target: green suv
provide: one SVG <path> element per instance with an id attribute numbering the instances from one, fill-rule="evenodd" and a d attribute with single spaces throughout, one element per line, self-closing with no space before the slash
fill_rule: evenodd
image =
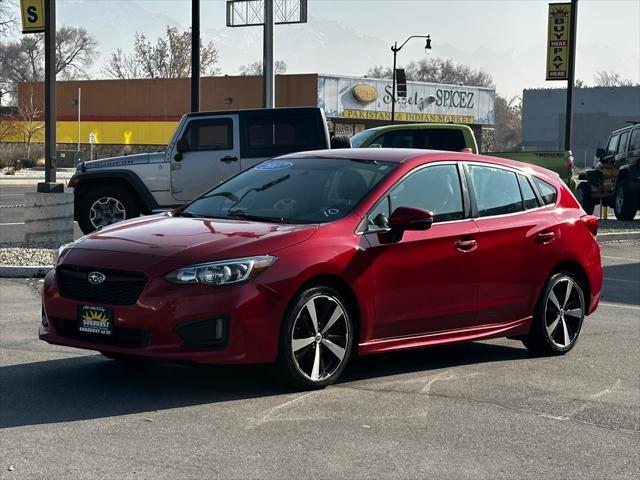
<path id="1" fill-rule="evenodd" d="M 613 207 L 615 215 L 618 220 L 632 220 L 640 206 L 640 124 L 635 122 L 630 126 L 616 130 L 610 134 L 606 149 L 598 148 L 596 152 L 596 162 L 593 169 L 589 169 L 580 173 L 578 178 L 579 182 L 576 191 L 576 197 L 587 214 L 592 214 L 596 204 Z"/>

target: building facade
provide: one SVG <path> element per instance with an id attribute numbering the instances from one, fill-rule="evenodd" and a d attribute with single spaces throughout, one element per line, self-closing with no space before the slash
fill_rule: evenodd
<path id="1" fill-rule="evenodd" d="M 57 143 L 62 144 L 87 144 L 91 138 L 97 146 L 123 146 L 133 151 L 140 146 L 166 144 L 181 116 L 190 110 L 190 79 L 101 80 L 57 82 Z M 386 80 L 318 74 L 277 75 L 275 85 L 276 105 L 281 107 L 300 106 L 317 106 L 323 108 L 338 135 L 352 135 L 366 128 L 388 124 L 391 120 L 391 80 Z M 469 124 L 474 130 L 480 141 L 491 138 L 495 121 L 494 105 L 495 93 L 494 89 L 415 82 L 407 82 L 407 98 L 396 98 L 395 121 L 400 122 L 447 122 Z M 224 76 L 201 78 L 201 111 L 251 108 L 260 108 L 262 104 L 262 79 L 258 76 Z M 21 106 L 36 105 L 43 112 L 43 83 L 21 83 L 18 90 L 18 101 Z M 81 101 L 79 112 L 77 99 L 80 95 Z M 20 141 L 19 136 L 7 140 Z M 40 135 L 34 141 L 43 141 Z"/>
<path id="2" fill-rule="evenodd" d="M 576 166 L 583 167 L 592 165 L 596 149 L 605 146 L 610 132 L 628 125 L 628 121 L 640 121 L 640 86 L 632 87 L 610 87 L 576 88 L 573 95 L 572 130 L 572 140 L 570 146 L 574 156 Z M 564 150 L 565 127 L 566 89 L 537 89 L 523 91 L 522 144 L 524 149 L 553 150 Z"/>

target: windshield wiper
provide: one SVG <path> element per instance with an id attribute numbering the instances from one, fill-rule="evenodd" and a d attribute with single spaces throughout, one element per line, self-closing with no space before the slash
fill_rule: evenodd
<path id="1" fill-rule="evenodd" d="M 290 175 L 288 174 L 271 181 L 264 184 L 258 187 L 253 187 L 246 191 L 240 198 L 236 200 L 234 204 L 229 207 L 228 211 L 230 211 L 240 203 L 249 193 L 254 192 L 261 192 L 266 190 L 272 187 L 289 179 Z"/>
<path id="2" fill-rule="evenodd" d="M 285 223 L 288 221 L 282 217 L 278 217 L 262 216 L 249 214 L 244 211 L 240 210 L 228 210 L 228 218 L 236 218 L 249 220 L 270 222 L 281 223 Z"/>

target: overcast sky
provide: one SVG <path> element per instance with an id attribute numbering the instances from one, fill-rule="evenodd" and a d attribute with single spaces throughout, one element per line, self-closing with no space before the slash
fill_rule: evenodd
<path id="1" fill-rule="evenodd" d="M 411 34 L 431 34 L 433 48 L 430 55 L 447 57 L 487 71 L 493 76 L 498 92 L 508 96 L 519 95 L 525 87 L 564 87 L 566 82 L 545 82 L 545 59 L 547 0 L 446 0 L 308 0 L 309 22 L 305 25 L 276 25 L 275 57 L 288 63 L 288 73 L 314 72 L 362 76 L 373 63 L 391 65 L 392 57 L 389 47 L 395 41 L 401 42 Z M 640 82 L 640 0 L 580 0 L 578 22 L 577 77 L 590 84 L 597 70 L 615 71 L 625 78 Z M 58 0 L 58 23 L 88 27 L 100 43 L 101 60 L 117 47 L 127 48 L 131 44 L 135 30 L 143 31 L 151 38 L 158 37 L 166 24 L 186 28 L 190 22 L 190 0 Z M 221 0 L 202 0 L 201 26 L 205 40 L 213 40 L 220 51 L 220 66 L 224 74 L 237 74 L 239 66 L 261 58 L 262 40 L 260 27 L 225 28 L 225 2 Z M 424 57 L 424 42 L 414 39 L 398 55 L 399 64 Z"/>

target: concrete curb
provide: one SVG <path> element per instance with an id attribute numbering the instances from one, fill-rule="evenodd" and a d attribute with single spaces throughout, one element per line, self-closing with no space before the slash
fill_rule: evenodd
<path id="1" fill-rule="evenodd" d="M 33 278 L 37 277 L 40 278 L 45 276 L 47 272 L 53 269 L 53 266 L 0 266 L 0 278 Z"/>
<path id="2" fill-rule="evenodd" d="M 597 238 L 599 242 L 617 241 L 624 240 L 640 240 L 640 231 L 628 231 L 626 232 L 616 232 L 598 233 Z"/>

